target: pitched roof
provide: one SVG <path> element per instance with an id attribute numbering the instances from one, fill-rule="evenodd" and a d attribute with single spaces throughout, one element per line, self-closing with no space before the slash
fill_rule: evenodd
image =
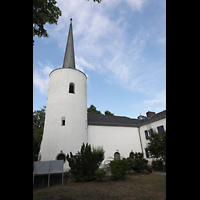
<path id="1" fill-rule="evenodd" d="M 166 110 L 165 110 L 163 111 L 162 111 L 150 117 L 145 120 L 142 120 L 139 125 L 140 126 L 151 123 L 155 121 L 162 120 L 160 119 L 166 118 Z"/>
<path id="2" fill-rule="evenodd" d="M 166 118 L 166 110 L 165 110 L 161 112 L 156 114 L 151 117 L 144 120 L 134 119 L 126 117 L 118 116 L 114 116 L 99 114 L 92 114 L 88 113 L 87 115 L 88 119 L 88 125 L 94 125 L 109 126 L 113 126 L 130 127 L 139 127 L 146 124 L 156 121 L 157 121 L 161 119 Z"/>
<path id="3" fill-rule="evenodd" d="M 138 125 L 139 120 L 137 119 L 133 119 L 126 117 L 114 116 L 98 114 L 89 114 L 88 112 L 88 125 L 97 125 L 110 126 L 114 126 L 131 127 L 137 127 Z"/>
<path id="4" fill-rule="evenodd" d="M 76 69 L 75 66 L 74 50 L 73 38 L 72 23 L 72 19 L 70 19 L 70 25 L 69 30 L 67 43 L 65 53 L 64 60 L 62 68 L 69 68 Z"/>

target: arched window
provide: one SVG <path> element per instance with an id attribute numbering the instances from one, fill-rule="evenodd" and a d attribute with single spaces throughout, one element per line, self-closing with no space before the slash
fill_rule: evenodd
<path id="1" fill-rule="evenodd" d="M 58 154 L 56 158 L 56 160 L 64 160 L 64 162 L 65 164 L 66 156 L 63 152 L 62 154 L 62 150 L 61 153 Z"/>
<path id="2" fill-rule="evenodd" d="M 75 91 L 75 87 L 74 83 L 70 83 L 69 86 L 69 93 L 73 93 L 74 95 Z"/>
<path id="3" fill-rule="evenodd" d="M 129 157 L 133 159 L 134 157 L 134 153 L 131 151 L 129 155 Z"/>
<path id="4" fill-rule="evenodd" d="M 114 155 L 114 160 L 120 160 L 120 153 L 119 152 L 115 152 Z"/>

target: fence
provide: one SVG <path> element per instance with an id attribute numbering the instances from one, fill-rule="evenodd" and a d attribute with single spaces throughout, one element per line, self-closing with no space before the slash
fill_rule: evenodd
<path id="1" fill-rule="evenodd" d="M 34 162 L 33 180 L 33 185 L 34 183 L 34 179 L 35 175 L 48 174 L 48 188 L 49 186 L 50 178 L 50 174 L 53 173 L 55 173 L 62 172 L 62 184 L 63 186 L 63 168 L 64 160 L 55 160 L 51 161 L 38 161 Z"/>

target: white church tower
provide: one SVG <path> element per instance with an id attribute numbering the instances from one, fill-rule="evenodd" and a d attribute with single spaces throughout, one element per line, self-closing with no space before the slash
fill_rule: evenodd
<path id="1" fill-rule="evenodd" d="M 72 23 L 72 19 L 70 19 L 70 24 L 67 43 L 63 64 L 62 68 L 59 68 L 52 71 L 49 76 L 49 81 L 48 96 L 46 108 L 45 122 L 44 127 L 43 138 L 41 143 L 40 156 L 40 160 L 43 161 L 61 159 L 65 159 L 65 156 L 71 152 L 74 154 L 79 151 L 83 142 L 87 144 L 87 79 L 86 75 L 75 67 L 74 48 L 73 40 Z M 65 160 L 64 168 L 66 171 L 69 167 L 67 160 Z"/>

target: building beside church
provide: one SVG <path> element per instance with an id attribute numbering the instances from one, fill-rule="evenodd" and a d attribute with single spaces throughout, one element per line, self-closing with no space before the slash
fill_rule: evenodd
<path id="1" fill-rule="evenodd" d="M 73 40 L 72 20 L 71 19 L 69 30 L 64 60 L 62 68 L 54 69 L 49 75 L 49 84 L 44 129 L 43 136 L 40 148 L 39 160 L 43 161 L 61 159 L 65 160 L 64 169 L 67 170 L 70 168 L 66 159 L 66 155 L 70 153 L 76 154 L 80 149 L 83 143 L 88 143 L 95 147 L 102 146 L 105 151 L 105 158 L 101 165 L 107 164 L 111 160 L 118 157 L 128 157 L 131 152 L 143 152 L 145 158 L 151 160 L 146 149 L 149 135 L 153 129 L 159 133 L 166 129 L 166 110 L 158 113 L 148 111 L 146 117 L 141 115 L 136 119 L 126 117 L 97 114 L 87 114 L 87 79 L 86 75 L 75 67 L 74 47 Z"/>

